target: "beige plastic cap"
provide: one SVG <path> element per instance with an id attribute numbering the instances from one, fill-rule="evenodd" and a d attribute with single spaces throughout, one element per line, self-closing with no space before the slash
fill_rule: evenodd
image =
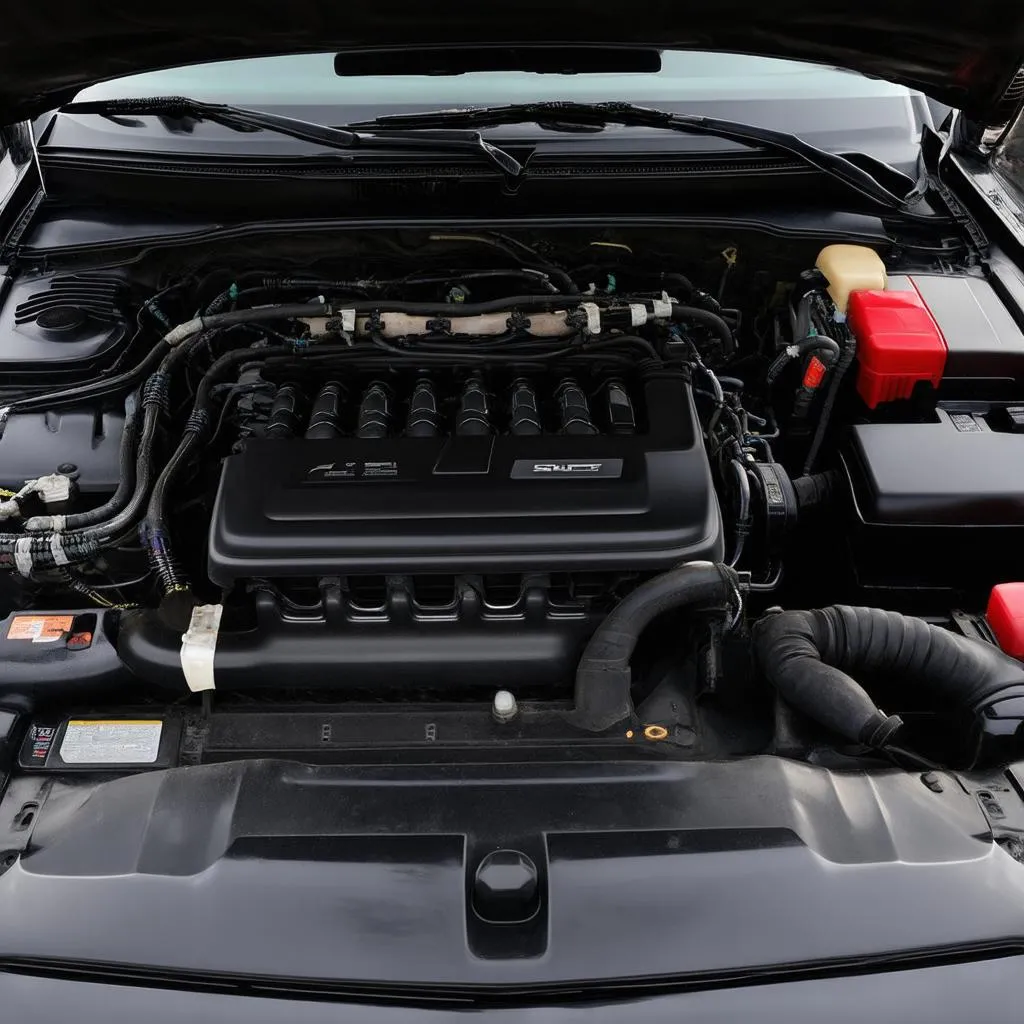
<path id="1" fill-rule="evenodd" d="M 846 315 L 850 292 L 864 290 L 885 290 L 887 282 L 887 275 L 883 261 L 873 249 L 865 246 L 842 244 L 826 246 L 818 255 L 816 265 L 828 282 L 828 291 L 838 311 Z"/>

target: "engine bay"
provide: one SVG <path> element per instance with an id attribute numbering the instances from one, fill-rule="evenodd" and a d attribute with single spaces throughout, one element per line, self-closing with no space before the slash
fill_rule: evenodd
<path id="1" fill-rule="evenodd" d="M 150 249 L 121 265 L 38 266 L 10 279 L 0 314 L 0 378 L 5 382 L 0 457 L 1 708 L 10 708 L 8 738 L 23 769 L 130 768 L 273 755 L 319 760 L 534 750 L 542 755 L 732 758 L 768 753 L 833 767 L 974 768 L 1010 763 L 1024 742 L 1020 545 L 1024 490 L 1014 469 L 1024 451 L 1024 315 L 1014 281 L 997 268 L 924 261 L 859 245 L 733 238 L 553 229 L 547 233 L 366 232 L 339 245 Z M 95 761 L 81 760 L 82 728 L 104 721 L 161 722 L 155 739 L 92 742 Z"/>

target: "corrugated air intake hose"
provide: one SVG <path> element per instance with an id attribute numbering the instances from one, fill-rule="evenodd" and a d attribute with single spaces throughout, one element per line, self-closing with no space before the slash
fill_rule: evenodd
<path id="1" fill-rule="evenodd" d="M 768 680 L 790 705 L 846 740 L 883 750 L 892 743 L 902 724 L 900 717 L 885 714 L 854 676 L 870 677 L 872 689 L 882 687 L 886 678 L 898 680 L 902 688 L 920 691 L 923 708 L 980 715 L 999 699 L 1024 687 L 1024 665 L 987 643 L 955 634 L 917 618 L 872 608 L 836 606 L 818 610 L 780 612 L 763 617 L 753 628 L 755 654 Z"/>

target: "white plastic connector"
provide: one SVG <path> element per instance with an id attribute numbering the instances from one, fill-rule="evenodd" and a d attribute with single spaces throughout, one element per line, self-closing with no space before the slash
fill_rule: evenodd
<path id="1" fill-rule="evenodd" d="M 31 576 L 33 565 L 31 550 L 33 539 L 29 537 L 22 537 L 15 542 L 14 557 L 17 570 L 21 576 L 28 578 Z"/>
<path id="2" fill-rule="evenodd" d="M 50 551 L 56 566 L 63 566 L 69 564 L 69 560 L 64 551 L 62 535 L 59 533 L 53 533 L 50 539 Z"/>
<path id="3" fill-rule="evenodd" d="M 41 477 L 29 482 L 26 486 L 41 499 L 44 504 L 69 501 L 72 493 L 72 481 L 70 477 L 57 473 Z"/>
<path id="4" fill-rule="evenodd" d="M 587 334 L 595 336 L 601 334 L 601 312 L 596 303 L 585 302 L 580 304 L 580 308 L 585 312 L 587 319 L 587 324 L 585 329 Z"/>
<path id="5" fill-rule="evenodd" d="M 190 691 L 199 692 L 215 689 L 214 662 L 218 632 L 223 610 L 223 604 L 198 606 L 193 608 L 189 628 L 182 637 L 180 656 L 181 667 Z"/>
<path id="6" fill-rule="evenodd" d="M 635 328 L 646 324 L 648 320 L 648 312 L 644 303 L 633 303 L 629 304 L 631 322 L 631 326 Z"/>
<path id="7" fill-rule="evenodd" d="M 668 293 L 663 291 L 662 296 L 653 300 L 653 317 L 656 319 L 668 319 L 672 317 L 673 300 L 669 297 Z"/>
<path id="8" fill-rule="evenodd" d="M 165 335 L 163 340 L 168 346 L 173 347 L 190 337 L 200 332 L 204 326 L 204 321 L 200 316 L 175 327 Z"/>

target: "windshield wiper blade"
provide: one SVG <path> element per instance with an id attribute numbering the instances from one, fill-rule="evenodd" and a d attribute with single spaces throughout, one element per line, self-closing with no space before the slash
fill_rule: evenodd
<path id="1" fill-rule="evenodd" d="M 584 103 L 569 101 L 550 101 L 390 115 L 346 126 L 354 130 L 389 128 L 423 129 L 434 128 L 485 128 L 530 122 L 603 127 L 612 124 L 651 128 L 717 137 L 754 147 L 775 150 L 795 157 L 887 209 L 906 214 L 922 197 L 916 189 L 916 182 L 895 168 L 874 161 L 895 179 L 907 182 L 904 196 L 893 192 L 869 172 L 846 157 L 817 147 L 796 135 L 743 123 L 692 114 L 682 114 L 621 102 Z"/>
<path id="2" fill-rule="evenodd" d="M 62 113 L 93 114 L 107 118 L 149 116 L 209 121 L 240 132 L 268 131 L 335 150 L 416 148 L 438 151 L 465 150 L 478 153 L 512 182 L 520 181 L 526 169 L 515 157 L 489 142 L 469 126 L 452 127 L 439 126 L 437 131 L 403 130 L 401 126 L 378 125 L 366 130 L 354 126 L 337 128 L 258 110 L 217 103 L 209 103 L 185 97 L 171 96 L 73 102 L 61 108 Z"/>

